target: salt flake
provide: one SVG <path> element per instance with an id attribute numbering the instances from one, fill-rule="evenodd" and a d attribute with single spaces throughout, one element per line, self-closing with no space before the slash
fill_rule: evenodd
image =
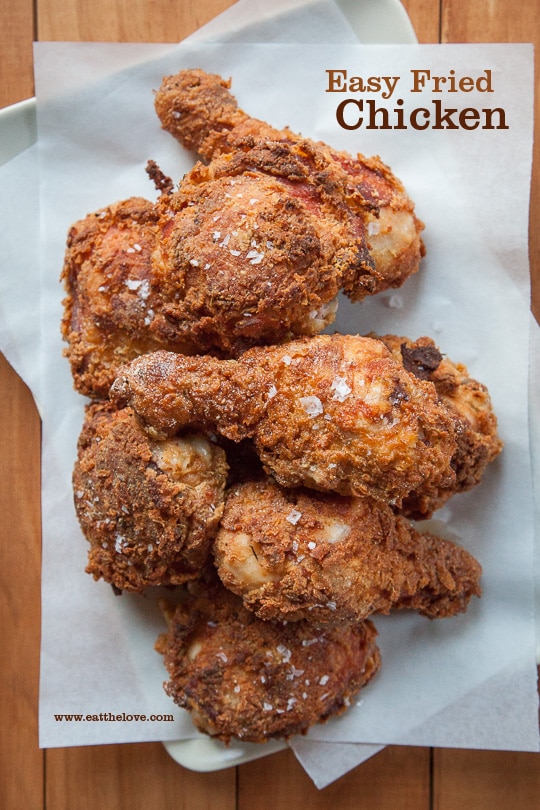
<path id="1" fill-rule="evenodd" d="M 319 415 L 323 413 L 324 409 L 321 400 L 317 396 L 311 395 L 312 396 L 301 397 L 299 401 L 301 405 L 304 410 L 310 417 L 314 417 Z"/>
<path id="2" fill-rule="evenodd" d="M 302 516 L 302 513 L 295 509 L 294 509 L 286 516 L 286 520 L 293 525 L 296 525 Z"/>
<path id="3" fill-rule="evenodd" d="M 335 400 L 342 402 L 346 400 L 351 393 L 352 389 L 347 383 L 345 378 L 341 377 L 335 377 L 331 385 L 331 390 L 335 391 L 333 398 Z"/>

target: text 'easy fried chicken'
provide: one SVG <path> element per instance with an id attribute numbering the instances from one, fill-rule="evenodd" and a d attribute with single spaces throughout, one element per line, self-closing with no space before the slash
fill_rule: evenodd
<path id="1" fill-rule="evenodd" d="M 156 650 L 162 654 L 169 677 L 164 689 L 178 705 L 188 710 L 196 727 L 207 734 L 227 742 L 233 739 L 258 743 L 306 732 L 310 727 L 344 711 L 361 688 L 374 676 L 380 665 L 380 656 L 376 643 L 376 630 L 369 621 L 320 630 L 306 622 L 280 623 L 262 621 L 243 607 L 241 600 L 215 581 L 210 585 L 201 580 L 188 586 L 189 594 L 176 606 L 163 606 L 169 629 L 157 641 Z"/>
<path id="2" fill-rule="evenodd" d="M 169 436 L 188 426 L 216 432 L 236 442 L 250 437 L 264 466 L 283 486 L 305 486 L 347 494 L 363 494 L 397 504 L 425 480 L 450 483 L 455 476 L 449 464 L 455 450 L 454 423 L 438 399 L 433 383 L 423 381 L 406 371 L 380 340 L 365 337 L 335 334 L 297 340 L 283 346 L 253 348 L 235 360 L 218 360 L 212 357 L 185 357 L 161 351 L 138 358 L 123 370 L 110 391 L 114 401 L 131 406 L 150 427 Z"/>

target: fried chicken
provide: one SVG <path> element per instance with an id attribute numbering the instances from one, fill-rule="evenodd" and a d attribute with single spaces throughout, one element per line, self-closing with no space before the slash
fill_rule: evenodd
<path id="1" fill-rule="evenodd" d="M 454 494 L 469 491 L 480 482 L 487 467 L 501 452 L 503 445 L 497 431 L 497 422 L 487 387 L 471 377 L 465 365 L 454 363 L 442 354 L 431 338 L 423 337 L 415 341 L 394 335 L 385 335 L 379 337 L 406 369 L 420 379 L 430 381 L 435 385 L 440 401 L 444 404 L 455 421 L 454 432 L 458 443 L 450 464 L 455 472 L 455 480 L 449 484 L 434 486 L 427 481 L 422 482 L 420 487 L 404 499 L 400 511 L 414 519 L 428 518 Z"/>
<path id="2" fill-rule="evenodd" d="M 224 452 L 200 434 L 188 434 L 161 441 L 152 440 L 140 426 L 131 409 L 116 410 L 110 403 L 95 403 L 88 406 L 78 445 L 78 454 L 73 473 L 73 484 L 76 512 L 83 532 L 89 544 L 87 573 L 110 583 L 119 590 L 140 591 L 151 585 L 177 585 L 198 576 L 206 559 L 223 510 L 224 492 L 228 469 Z"/>
<path id="3" fill-rule="evenodd" d="M 62 277 L 66 293 L 62 329 L 76 389 L 85 395 L 104 398 L 120 364 L 141 354 L 160 348 L 190 354 L 214 354 L 221 357 L 235 356 L 251 346 L 278 343 L 297 336 L 318 334 L 334 320 L 340 289 L 354 301 L 402 283 L 417 269 L 423 249 L 420 237 L 422 227 L 401 184 L 378 159 L 357 159 L 249 118 L 238 111 L 222 121 L 217 109 L 225 109 L 221 103 L 205 104 L 223 89 L 223 81 L 196 70 L 179 74 L 189 81 L 175 85 L 175 108 L 168 111 L 169 119 L 196 128 L 212 128 L 218 119 L 224 127 L 237 123 L 219 148 L 200 148 L 212 159 L 208 166 L 198 162 L 173 192 L 174 184 L 149 160 L 148 172 L 162 194 L 154 204 L 142 198 L 127 199 L 91 214 L 74 224 L 69 231 Z M 207 87 L 185 118 L 176 118 L 184 94 Z M 155 98 L 160 111 L 168 106 L 161 92 Z M 191 137 L 182 142 L 192 149 Z M 227 109 L 236 106 L 231 96 Z"/>
<path id="4" fill-rule="evenodd" d="M 199 163 L 185 176 L 174 194 L 160 197 L 159 205 L 161 234 L 154 273 L 163 292 L 165 316 L 178 332 L 189 337 L 198 353 L 207 352 L 232 356 L 251 346 L 279 342 L 297 335 L 319 334 L 335 317 L 338 291 L 353 292 L 357 277 L 368 273 L 371 261 L 361 226 L 345 200 L 348 193 L 343 176 L 331 176 L 320 163 L 320 157 L 314 150 L 287 144 L 241 142 L 232 154 L 216 159 L 206 167 Z"/>
<path id="5" fill-rule="evenodd" d="M 189 586 L 190 593 L 177 606 L 163 605 L 169 629 L 158 640 L 156 648 L 163 656 L 169 679 L 164 689 L 176 703 L 190 712 L 194 723 L 200 731 L 227 742 L 234 738 L 257 743 L 304 733 L 311 727 L 343 712 L 360 689 L 373 677 L 380 665 L 380 655 L 375 642 L 376 630 L 369 621 L 320 630 L 305 621 L 288 624 L 262 621 L 244 608 L 240 599 L 216 582 L 210 584 L 200 581 Z"/>
<path id="6" fill-rule="evenodd" d="M 417 271 L 424 249 L 420 236 L 423 226 L 414 214 L 414 206 L 401 183 L 378 157 L 368 158 L 335 150 L 323 143 L 304 138 L 287 128 L 279 130 L 262 121 L 251 117 L 241 109 L 230 92 L 230 82 L 215 74 L 209 74 L 199 69 L 189 69 L 164 78 L 155 98 L 156 110 L 164 128 L 186 148 L 197 152 L 204 160 L 213 162 L 222 157 L 226 160 L 248 146 L 264 151 L 280 151 L 313 160 L 324 187 L 329 185 L 327 178 L 336 184 L 344 202 L 354 214 L 357 226 L 356 241 L 361 233 L 368 249 L 371 265 L 365 262 L 348 292 L 354 300 L 390 287 L 400 286 L 408 276 Z M 251 161 L 246 161 L 246 170 L 258 172 L 259 166 Z M 320 181 L 314 173 L 311 181 L 315 188 Z M 295 184 L 298 179 L 294 171 L 289 177 Z"/>
<path id="7" fill-rule="evenodd" d="M 307 620 L 323 625 L 338 625 L 344 622 L 360 621 L 375 613 L 388 614 L 391 610 L 412 609 L 431 618 L 444 618 L 466 610 L 472 595 L 480 596 L 481 565 L 466 551 L 452 542 L 429 533 L 420 533 L 403 517 L 394 515 L 390 507 L 365 497 L 346 497 L 300 489 L 284 489 L 268 478 L 237 485 L 228 493 L 224 512 L 214 544 L 214 556 L 219 575 L 226 587 L 242 597 L 245 606 L 262 619 L 294 621 Z"/>
<path id="8" fill-rule="evenodd" d="M 159 303 L 156 297 L 151 258 L 156 247 L 158 219 L 154 206 L 143 198 L 133 198 L 96 212 L 70 227 L 62 276 L 66 294 L 61 329 L 63 338 L 69 344 L 66 351 L 76 389 L 84 395 L 105 398 L 119 366 L 140 354 L 166 346 L 171 350 L 181 351 L 185 348 L 180 338 L 176 339 L 169 331 L 165 334 L 156 329 L 155 316 Z"/>
<path id="9" fill-rule="evenodd" d="M 403 368 L 381 341 L 366 337 L 335 334 L 297 340 L 283 346 L 253 348 L 235 360 L 220 360 L 210 357 L 186 357 L 160 351 L 138 358 L 124 369 L 111 388 L 111 397 L 119 403 L 130 405 L 149 426 L 167 436 L 185 427 L 214 431 L 234 441 L 251 438 L 265 467 L 283 486 L 305 486 L 347 494 L 364 494 L 397 504 L 425 480 L 441 485 L 451 485 L 454 475 L 449 463 L 455 451 L 454 422 L 438 399 L 434 384 L 419 380 Z"/>

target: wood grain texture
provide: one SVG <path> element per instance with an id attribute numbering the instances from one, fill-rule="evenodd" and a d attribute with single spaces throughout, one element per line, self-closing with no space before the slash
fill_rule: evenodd
<path id="1" fill-rule="evenodd" d="M 234 769 L 205 774 L 189 771 L 179 766 L 167 753 L 160 743 L 79 747 L 67 749 L 51 749 L 46 752 L 46 783 L 45 806 L 48 810 L 137 810 L 222 810 L 236 810 L 236 779 Z"/>
<path id="2" fill-rule="evenodd" d="M 112 2 L 101 0 L 90 3 L 85 0 L 72 0 L 68 3 L 63 0 L 39 0 L 38 39 L 45 41 L 60 41 L 69 39 L 74 41 L 145 42 L 179 42 L 233 4 L 233 0 L 207 0 L 203 3 L 196 0 L 183 0 L 177 3 L 166 0 L 116 0 Z"/>
<path id="3" fill-rule="evenodd" d="M 0 7 L 0 50 L 1 58 L 0 81 L 0 108 L 33 96 L 32 42 L 34 38 L 34 23 L 33 0 L 2 0 Z"/>
<path id="4" fill-rule="evenodd" d="M 526 810 L 531 810 L 540 806 L 540 758 L 538 754 L 502 752 L 468 751 L 441 749 L 436 752 L 434 763 L 434 799 L 433 810 Z"/>
<path id="5" fill-rule="evenodd" d="M 354 808 L 368 810 L 430 810 L 430 749 L 389 746 L 350 773 L 322 790 L 316 789 L 291 752 L 287 751 L 240 766 L 238 793 L 238 810 L 288 810 L 292 808 L 308 808 L 312 810 L 350 810 Z"/>
<path id="6" fill-rule="evenodd" d="M 37 748 L 37 719 L 39 664 L 40 588 L 40 424 L 30 392 L 0 354 L 0 479 L 2 483 L 0 490 L 0 719 L 0 807 L 37 809 L 42 807 L 43 782 L 43 754 Z"/>

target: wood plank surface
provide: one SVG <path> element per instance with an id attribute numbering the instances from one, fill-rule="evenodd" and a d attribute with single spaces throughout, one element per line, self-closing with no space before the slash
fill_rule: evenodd
<path id="1" fill-rule="evenodd" d="M 440 749 L 435 752 L 434 763 L 433 810 L 508 810 L 533 810 L 540 806 L 540 755 L 513 752 L 473 751 Z"/>
<path id="2" fill-rule="evenodd" d="M 323 791 L 317 791 L 290 751 L 235 768 L 212 774 L 191 773 L 173 762 L 160 744 L 90 747 L 39 751 L 37 744 L 37 716 L 39 653 L 39 521 L 39 419 L 28 389 L 0 356 L 0 513 L 2 517 L 0 540 L 0 718 L 0 807 L 6 810 L 86 810 L 153 807 L 198 810 L 283 810 L 296 806 L 319 810 L 397 810 L 518 810 L 537 806 L 540 793 L 540 757 L 526 754 L 389 747 Z M 89 41 L 179 41 L 230 5 L 233 0 L 185 0 L 175 3 L 164 0 L 95 0 L 90 4 L 83 0 L 2 0 L 0 7 L 0 107 L 33 95 L 31 39 Z M 540 46 L 537 0 L 513 4 L 500 0 L 403 0 L 421 42 L 535 41 Z M 540 315 L 540 214 L 540 139 L 536 138 L 531 212 L 531 253 L 535 312 Z"/>
<path id="3" fill-rule="evenodd" d="M 32 810 L 41 808 L 43 789 L 43 753 L 37 749 L 37 719 L 39 660 L 40 586 L 40 521 L 39 502 L 40 480 L 40 424 L 31 394 L 0 354 L 0 479 L 2 483 L 0 490 L 0 716 L 0 808 L 24 807 Z"/>
<path id="4" fill-rule="evenodd" d="M 0 7 L 0 108 L 33 96 L 34 91 L 32 59 L 32 42 L 34 38 L 34 9 L 33 0 L 2 0 Z"/>
<path id="5" fill-rule="evenodd" d="M 38 0 L 38 40 L 57 41 L 67 40 L 97 42 L 101 41 L 150 42 L 179 42 L 233 4 L 233 0 L 183 0 L 177 3 L 166 0 L 114 0 L 110 2 L 100 0 L 90 3 L 85 0 L 72 0 L 68 3 L 64 0 Z"/>
<path id="6" fill-rule="evenodd" d="M 40 423 L 30 392 L 1 354 L 0 357 L 0 684 L 0 807 L 12 810 L 18 807 L 39 810 L 43 807 L 44 753 L 38 749 L 37 720 L 39 666 L 40 604 Z M 0 7 L 0 108 L 33 96 L 32 43 L 34 27 L 33 4 L 30 0 L 5 0 Z"/>
<path id="7" fill-rule="evenodd" d="M 125 745 L 94 746 L 46 750 L 46 776 L 45 807 L 49 810 L 155 810 L 236 810 L 236 775 L 234 769 L 205 774 L 189 771 L 178 765 L 159 743 Z"/>
<path id="8" fill-rule="evenodd" d="M 275 755 L 268 760 L 261 759 L 241 766 L 238 787 L 238 810 L 288 810 L 292 808 L 305 808 L 311 810 L 398 810 L 430 810 L 430 750 L 426 748 L 412 748 L 389 746 L 351 772 L 322 790 L 317 790 L 292 753 L 288 750 Z"/>

